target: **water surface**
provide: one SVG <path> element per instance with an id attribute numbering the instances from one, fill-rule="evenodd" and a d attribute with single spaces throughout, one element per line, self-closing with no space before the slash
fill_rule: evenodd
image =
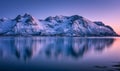
<path id="1" fill-rule="evenodd" d="M 119 71 L 120 67 L 120 38 L 110 38 L 112 37 L 104 38 L 98 38 L 93 37 L 91 38 L 73 37 L 0 37 L 0 71 L 16 71 L 14 70 L 21 71 L 64 71 L 62 70 L 71 71 L 112 71 Z"/>

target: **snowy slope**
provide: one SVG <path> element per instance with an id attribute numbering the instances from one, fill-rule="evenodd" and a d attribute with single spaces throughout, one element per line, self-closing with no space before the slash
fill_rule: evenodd
<path id="1" fill-rule="evenodd" d="M 19 15 L 14 19 L 0 19 L 0 34 L 5 35 L 40 35 L 45 36 L 43 35 L 52 36 L 50 35 L 55 36 L 55 35 L 62 36 L 113 36 L 117 35 L 113 29 L 109 26 L 104 24 L 101 22 L 93 22 L 81 16 L 76 15 L 70 16 L 61 16 L 63 15 L 59 16 L 51 17 L 51 16 L 47 18 L 44 20 L 39 20 L 35 18 L 29 14 L 26 13 L 26 14 L 22 16 L 20 15 Z"/>
<path id="2" fill-rule="evenodd" d="M 14 27 L 13 29 L 12 27 L 12 31 L 11 31 L 6 34 L 11 34 L 24 35 L 39 35 L 42 30 L 43 30 L 43 26 L 41 25 L 39 21 L 32 16 L 28 14 L 26 14 L 23 16 L 19 15 L 13 20 L 17 22 L 16 23 Z"/>
<path id="3" fill-rule="evenodd" d="M 10 31 L 11 31 L 12 27 L 13 29 L 16 23 L 16 21 L 8 20 L 1 20 L 0 23 L 0 34 L 4 34 Z"/>

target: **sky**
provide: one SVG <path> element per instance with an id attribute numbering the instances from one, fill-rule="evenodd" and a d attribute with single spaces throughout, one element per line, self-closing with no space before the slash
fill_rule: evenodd
<path id="1" fill-rule="evenodd" d="M 44 19 L 49 16 L 64 15 L 64 16 L 79 15 L 84 17 L 92 21 L 101 21 L 107 25 L 110 25 L 119 35 L 120 33 L 120 7 L 119 9 L 120 5 L 120 0 L 0 0 L 0 18 L 4 17 L 11 18 L 15 18 L 18 14 L 22 14 L 23 15 L 24 13 L 28 13 L 39 19 Z"/>

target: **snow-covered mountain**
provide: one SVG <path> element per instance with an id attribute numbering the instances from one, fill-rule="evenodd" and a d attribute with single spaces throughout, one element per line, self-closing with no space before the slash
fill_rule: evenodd
<path id="1" fill-rule="evenodd" d="M 26 13 L 26 14 L 22 16 L 20 15 L 19 14 L 16 18 L 12 19 L 8 19 L 4 18 L 0 19 L 0 35 L 36 35 L 45 36 L 43 35 L 50 36 L 57 36 L 55 35 L 62 36 L 115 36 L 117 35 L 115 31 L 109 26 L 104 24 L 105 23 L 99 22 L 93 22 L 81 16 L 76 15 L 70 16 L 59 16 L 51 17 L 51 16 L 46 18 L 45 20 L 39 20 L 35 18 L 29 14 Z"/>

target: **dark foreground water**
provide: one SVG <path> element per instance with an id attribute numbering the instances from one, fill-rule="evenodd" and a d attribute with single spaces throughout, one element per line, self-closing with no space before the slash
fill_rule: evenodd
<path id="1" fill-rule="evenodd" d="M 98 38 L 91 37 L 93 38 L 89 38 L 71 37 L 0 37 L 0 71 L 120 71 L 120 38 Z"/>

